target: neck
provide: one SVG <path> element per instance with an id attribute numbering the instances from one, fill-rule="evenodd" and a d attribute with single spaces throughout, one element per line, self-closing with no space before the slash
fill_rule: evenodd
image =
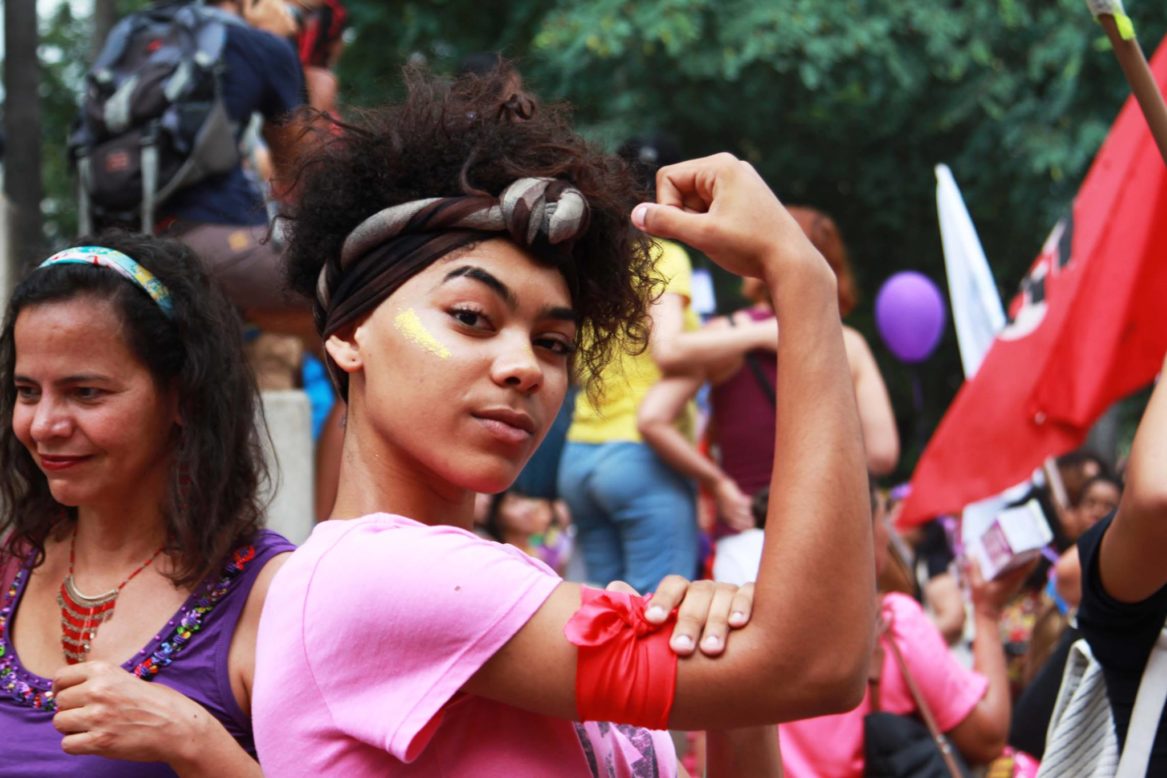
<path id="1" fill-rule="evenodd" d="M 468 489 L 447 485 L 443 488 L 435 486 L 433 474 L 418 467 L 407 464 L 383 450 L 385 445 L 375 439 L 375 433 L 362 432 L 362 425 L 352 423 L 352 409 L 344 440 L 337 495 L 331 518 L 348 519 L 379 512 L 398 514 L 428 525 L 448 525 L 470 530 L 473 524 L 474 493 Z"/>
<path id="2" fill-rule="evenodd" d="M 164 544 L 166 539 L 166 523 L 159 503 L 106 509 L 91 507 L 80 507 L 72 541 L 74 552 L 74 577 L 85 591 L 92 591 L 102 587 L 111 588 L 124 579 L 125 575 L 146 560 Z"/>

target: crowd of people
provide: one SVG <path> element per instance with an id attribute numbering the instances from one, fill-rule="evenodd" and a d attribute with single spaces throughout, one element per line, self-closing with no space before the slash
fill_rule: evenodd
<path id="1" fill-rule="evenodd" d="M 687 161 L 666 135 L 641 135 L 610 154 L 576 134 L 564 106 L 540 102 L 497 54 L 467 62 L 454 80 L 407 68 L 403 101 L 344 117 L 333 72 L 346 18 L 342 4 L 225 0 L 216 7 L 246 23 L 228 25 L 222 65 L 225 103 L 240 132 L 259 115 L 261 152 L 165 202 L 154 235 L 106 228 L 36 263 L 8 298 L 0 338 L 0 775 L 301 775 L 858 776 L 887 773 L 874 722 L 882 714 L 921 719 L 928 753 L 955 773 L 986 765 L 991 776 L 1031 776 L 1069 759 L 1056 726 L 1059 688 L 1082 638 L 1102 670 L 1120 750 L 1125 743 L 1143 671 L 1167 616 L 1167 486 L 1167 389 L 1156 387 L 1122 471 L 1083 450 L 1064 456 L 1032 492 L 1054 529 L 1045 557 L 989 578 L 964 554 L 958 521 L 940 518 L 911 532 L 895 526 L 903 488 L 883 488 L 901 456 L 895 414 L 871 347 L 844 319 L 860 298 L 842 228 L 819 208 L 783 205 L 752 167 L 727 153 Z M 263 527 L 264 456 L 254 329 L 320 357 L 336 397 L 318 444 L 317 507 L 322 520 L 300 548 Z M 692 257 L 698 253 L 741 280 L 742 309 L 701 321 Z M 1167 774 L 1167 738 L 1159 721 L 1146 774 Z"/>

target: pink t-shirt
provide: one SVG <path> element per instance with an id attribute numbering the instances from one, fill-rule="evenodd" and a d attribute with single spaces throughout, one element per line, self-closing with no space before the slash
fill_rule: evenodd
<path id="1" fill-rule="evenodd" d="M 986 692 L 988 682 L 985 677 L 964 667 L 951 655 L 941 635 L 914 599 L 900 593 L 890 593 L 883 597 L 883 613 L 894 618 L 889 636 L 894 639 L 940 729 L 946 733 L 963 721 Z M 863 718 L 872 708 L 866 694 L 861 704 L 849 713 L 820 717 L 779 725 L 780 746 L 787 778 L 859 778 L 863 773 Z M 893 655 L 885 650 L 881 684 L 881 709 L 895 713 L 914 713 L 916 706 Z"/>
<path id="2" fill-rule="evenodd" d="M 536 714 L 458 691 L 529 619 L 561 581 L 547 566 L 519 551 L 453 527 L 424 525 L 400 516 L 377 514 L 357 519 L 321 523 L 274 578 L 260 621 L 252 706 L 253 727 L 262 768 L 268 776 L 338 775 L 349 776 L 504 776 L 537 775 L 612 777 L 677 774 L 675 754 L 669 735 L 628 726 L 589 722 L 583 725 Z"/>

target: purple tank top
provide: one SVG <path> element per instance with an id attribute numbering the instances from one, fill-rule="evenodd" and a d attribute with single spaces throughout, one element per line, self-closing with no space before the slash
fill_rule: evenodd
<path id="1" fill-rule="evenodd" d="M 711 403 L 713 423 L 713 441 L 719 448 L 722 468 L 744 493 L 751 496 L 770 483 L 774 454 L 775 405 L 748 364 L 744 364 L 733 376 L 711 389 Z M 772 388 L 776 385 L 776 365 L 773 351 L 760 350 L 749 352 Z M 752 308 L 745 311 L 755 321 L 763 321 L 774 317 L 773 312 Z"/>
<path id="2" fill-rule="evenodd" d="M 262 529 L 251 544 L 236 549 L 223 567 L 195 590 L 180 609 L 148 644 L 121 667 L 143 678 L 167 685 L 203 705 L 251 755 L 255 753 L 250 721 L 239 707 L 231 690 L 228 668 L 229 647 L 237 623 L 258 572 L 272 556 L 295 548 L 279 534 Z M 0 601 L 0 776 L 69 776 L 143 778 L 175 775 L 166 764 L 131 762 L 65 754 L 60 747 L 62 735 L 51 726 L 56 703 L 44 694 L 51 689 L 51 680 L 26 671 L 19 661 L 8 633 L 30 574 L 27 563 L 17 574 Z"/>

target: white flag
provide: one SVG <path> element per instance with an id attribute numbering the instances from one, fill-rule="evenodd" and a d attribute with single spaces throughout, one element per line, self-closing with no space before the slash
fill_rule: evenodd
<path id="1" fill-rule="evenodd" d="M 966 381 L 973 377 L 996 335 L 1005 325 L 1005 314 L 994 279 L 972 221 L 950 169 L 944 164 L 936 165 L 938 214 L 946 267 L 953 319 Z"/>
<path id="2" fill-rule="evenodd" d="M 959 189 L 947 165 L 941 164 L 935 167 L 937 205 L 953 318 L 966 381 L 973 377 L 997 334 L 1006 324 L 1002 303 L 983 249 Z M 965 507 L 962 513 L 961 536 L 966 545 L 976 540 L 1006 506 L 1029 489 L 1029 480 L 1001 493 Z"/>

